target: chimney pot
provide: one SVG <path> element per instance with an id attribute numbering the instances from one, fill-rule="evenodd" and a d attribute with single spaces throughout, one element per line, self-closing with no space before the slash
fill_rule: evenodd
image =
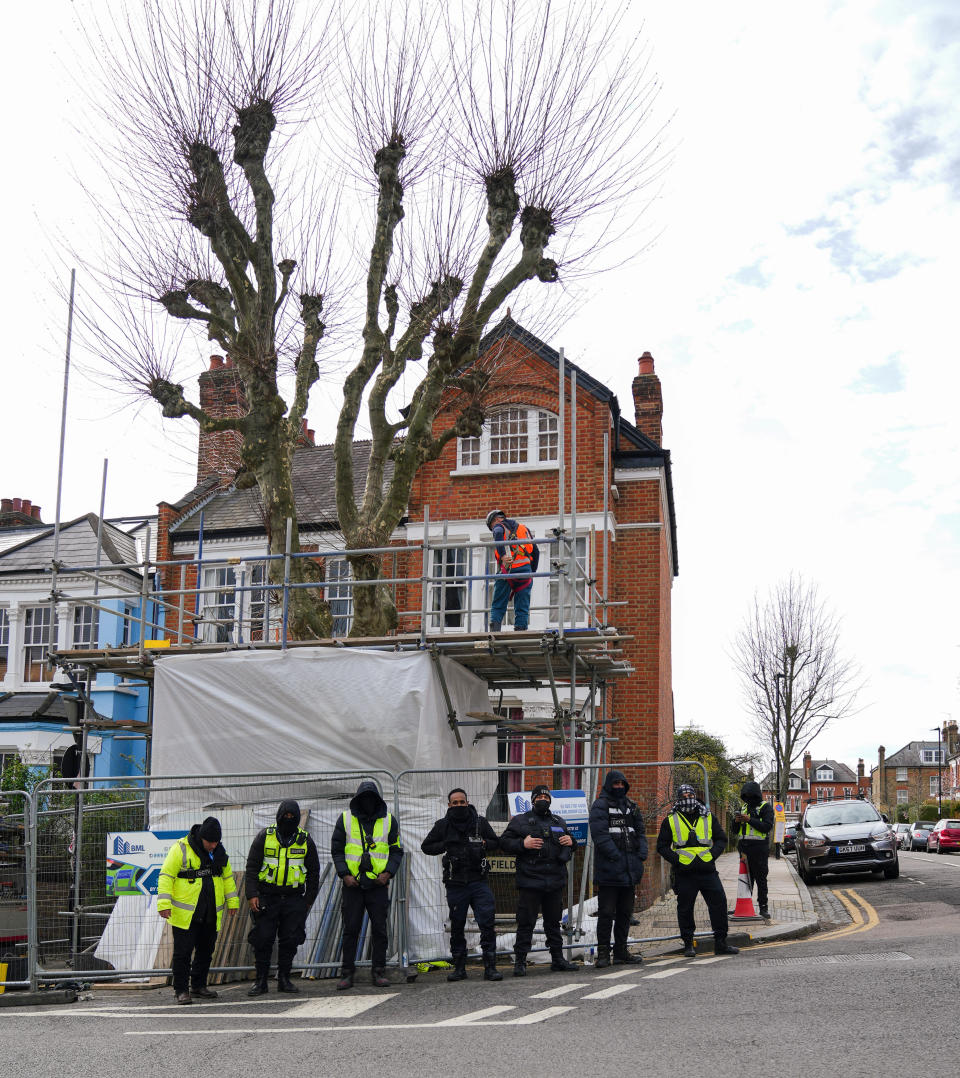
<path id="1" fill-rule="evenodd" d="M 18 498 L 12 498 L 12 510 L 17 513 L 21 512 L 22 499 Z"/>
<path id="2" fill-rule="evenodd" d="M 210 355 L 210 370 L 214 370 L 221 369 L 224 365 L 224 358 L 220 355 Z"/>
<path id="3" fill-rule="evenodd" d="M 650 375 L 655 373 L 654 364 L 654 359 L 652 355 L 649 351 L 645 351 L 638 360 L 639 370 L 639 375 Z"/>
<path id="4" fill-rule="evenodd" d="M 307 436 L 308 440 L 311 445 L 315 445 L 315 429 L 307 429 Z"/>
<path id="5" fill-rule="evenodd" d="M 41 520 L 41 507 L 34 505 L 32 507 L 32 515 L 36 520 Z"/>
<path id="6" fill-rule="evenodd" d="M 30 500 L 24 499 L 21 502 L 21 512 L 27 515 L 31 515 L 31 510 L 32 504 Z"/>
<path id="7" fill-rule="evenodd" d="M 230 355 L 225 356 L 225 364 L 227 368 L 233 368 L 234 364 L 232 359 Z"/>
<path id="8" fill-rule="evenodd" d="M 308 428 L 308 421 L 304 418 L 302 421 L 302 431 L 304 436 L 308 435 L 307 434 Z"/>
<path id="9" fill-rule="evenodd" d="M 12 499 L 8 498 L 2 498 L 0 501 L 0 512 L 7 513 L 12 512 Z"/>

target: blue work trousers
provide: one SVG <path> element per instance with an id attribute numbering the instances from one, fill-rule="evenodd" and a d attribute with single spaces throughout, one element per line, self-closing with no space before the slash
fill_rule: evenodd
<path id="1" fill-rule="evenodd" d="M 531 567 L 529 563 L 518 568 L 512 568 L 506 573 L 501 574 L 495 581 L 489 622 L 500 624 L 503 620 L 512 595 L 514 604 L 514 626 L 516 630 L 526 630 L 528 626 L 530 601 L 532 588 Z"/>
<path id="2" fill-rule="evenodd" d="M 465 925 L 469 907 L 472 908 L 480 934 L 482 953 L 496 953 L 495 902 L 493 894 L 488 884 L 484 879 L 465 883 L 448 883 L 446 887 L 450 921 L 450 939 L 451 953 L 454 958 L 467 955 L 467 947 L 465 933 Z"/>

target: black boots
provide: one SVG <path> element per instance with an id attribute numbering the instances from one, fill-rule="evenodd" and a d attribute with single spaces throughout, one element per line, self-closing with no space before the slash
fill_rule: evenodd
<path id="1" fill-rule="evenodd" d="M 609 967 L 611 963 L 610 958 L 610 948 L 609 944 L 598 944 L 595 968 L 600 969 Z"/>
<path id="2" fill-rule="evenodd" d="M 466 959 L 466 955 L 454 955 L 454 967 L 447 975 L 447 982 L 453 982 L 465 979 L 467 976 L 465 967 Z"/>
<path id="3" fill-rule="evenodd" d="M 205 999 L 214 999 L 218 998 L 218 993 L 210 989 L 205 985 L 191 987 L 191 993 L 193 997 Z"/>
<path id="4" fill-rule="evenodd" d="M 492 633 L 501 631 L 501 623 L 492 621 L 489 624 L 489 631 Z"/>
<path id="5" fill-rule="evenodd" d="M 389 980 L 386 976 L 385 968 L 373 968 L 371 971 L 371 982 L 374 987 L 389 987 L 391 982 Z"/>
<path id="6" fill-rule="evenodd" d="M 561 950 L 551 952 L 552 960 L 550 970 L 558 972 L 569 972 L 578 971 L 580 968 L 579 964 L 567 960 L 564 956 Z"/>
<path id="7" fill-rule="evenodd" d="M 299 988 L 291 982 L 289 971 L 283 972 L 278 970 L 277 981 L 277 991 L 283 993 L 299 993 Z"/>
<path id="8" fill-rule="evenodd" d="M 247 994 L 250 997 L 255 997 L 268 993 L 268 978 L 266 973 L 261 974 L 258 970 L 255 982 L 248 991 Z"/>
<path id="9" fill-rule="evenodd" d="M 502 981 L 503 977 L 496 967 L 496 952 L 484 952 L 483 959 L 485 968 L 484 975 L 484 979 L 490 981 Z"/>
<path id="10" fill-rule="evenodd" d="M 342 970 L 342 975 L 336 986 L 338 990 L 348 990 L 354 986 L 354 975 L 355 971 L 351 969 L 352 970 Z"/>
<path id="11" fill-rule="evenodd" d="M 513 977 L 522 977 L 526 976 L 527 969 L 526 962 L 526 953 L 518 953 L 515 956 L 513 971 Z"/>
<path id="12" fill-rule="evenodd" d="M 769 909 L 767 906 L 760 906 L 759 911 L 759 915 L 768 921 L 771 917 Z"/>
<path id="13" fill-rule="evenodd" d="M 642 964 L 642 957 L 629 952 L 625 946 L 621 948 L 615 947 L 613 953 L 613 960 L 614 964 Z"/>
<path id="14" fill-rule="evenodd" d="M 683 940 L 683 956 L 689 958 L 695 958 L 697 954 L 692 940 Z"/>
<path id="15" fill-rule="evenodd" d="M 716 955 L 735 955 L 739 953 L 739 948 L 732 946 L 727 943 L 726 937 L 715 939 L 714 950 Z"/>

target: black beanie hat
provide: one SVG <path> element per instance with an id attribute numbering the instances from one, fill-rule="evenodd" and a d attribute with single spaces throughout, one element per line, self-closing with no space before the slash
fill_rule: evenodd
<path id="1" fill-rule="evenodd" d="M 552 801 L 552 797 L 549 789 L 546 785 L 540 784 L 535 786 L 531 792 L 531 801 L 536 801 L 538 794 L 542 793 L 547 795 L 548 800 Z"/>
<path id="2" fill-rule="evenodd" d="M 218 819 L 212 816 L 206 818 L 201 825 L 199 831 L 200 838 L 210 842 L 220 842 L 222 838 L 222 831 L 220 823 Z"/>

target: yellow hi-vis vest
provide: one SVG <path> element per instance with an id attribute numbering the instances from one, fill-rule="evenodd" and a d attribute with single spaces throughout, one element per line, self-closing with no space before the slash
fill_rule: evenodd
<path id="1" fill-rule="evenodd" d="M 365 872 L 367 878 L 374 879 L 386 869 L 389 853 L 388 838 L 393 817 L 389 813 L 375 821 L 371 842 L 368 846 L 359 821 L 348 809 L 342 815 L 346 838 L 344 851 L 346 863 L 351 874 L 356 877 L 360 876 L 360 867 L 364 848 L 369 853 L 372 869 Z"/>
<path id="2" fill-rule="evenodd" d="M 673 838 L 672 848 L 677 854 L 681 865 L 688 866 L 698 857 L 705 863 L 713 862 L 712 850 L 712 817 L 708 815 L 699 817 L 694 827 L 690 827 L 686 820 L 677 812 L 673 812 L 669 818 L 670 827 Z M 694 835 L 694 842 L 689 841 Z"/>
<path id="3" fill-rule="evenodd" d="M 257 878 L 261 881 L 279 887 L 301 888 L 305 883 L 306 877 L 305 860 L 307 849 L 307 833 L 299 828 L 289 846 L 281 845 L 277 836 L 277 826 L 270 826 L 266 831 L 261 868 Z"/>
<path id="4" fill-rule="evenodd" d="M 741 839 L 769 841 L 769 835 L 763 833 L 755 828 L 749 822 L 741 824 Z M 768 802 L 762 801 L 755 812 L 758 816 L 762 809 Z M 742 810 L 749 815 L 749 808 L 745 803 Z"/>
<path id="5" fill-rule="evenodd" d="M 168 922 L 174 927 L 184 929 L 190 926 L 202 888 L 202 878 L 192 879 L 180 878 L 179 873 L 193 869 L 198 870 L 205 867 L 185 836 L 171 847 L 163 864 L 158 881 L 157 912 L 168 909 L 172 912 Z M 220 931 L 224 906 L 235 909 L 239 907 L 239 899 L 233 874 L 228 861 L 219 875 L 213 875 L 216 909 L 216 929 Z"/>

